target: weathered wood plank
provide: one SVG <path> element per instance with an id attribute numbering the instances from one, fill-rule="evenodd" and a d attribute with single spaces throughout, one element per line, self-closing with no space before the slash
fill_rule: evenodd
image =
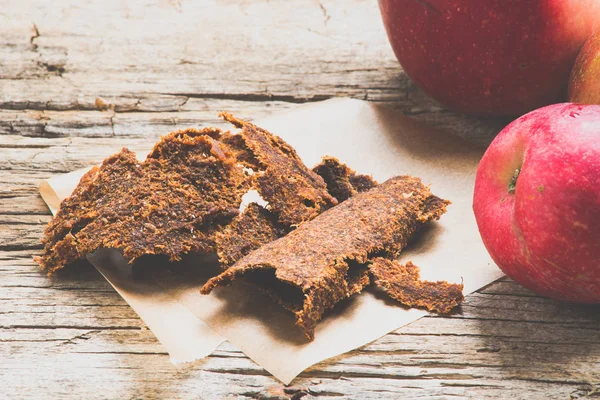
<path id="1" fill-rule="evenodd" d="M 595 366 L 600 353 L 600 330 L 597 323 L 597 310 L 581 307 L 560 311 L 544 308 L 544 304 L 551 303 L 560 309 L 560 305 L 551 301 L 537 298 L 533 305 L 518 296 L 477 294 L 469 297 L 460 315 L 447 318 L 426 318 L 359 350 L 314 367 L 305 373 L 295 386 L 306 384 L 315 396 L 322 392 L 352 394 L 355 389 L 368 398 L 401 392 L 408 396 L 418 397 L 414 390 L 426 396 L 470 395 L 472 388 L 494 390 L 497 394 L 524 391 L 541 398 L 551 386 L 557 386 L 561 395 L 585 388 L 600 378 Z M 1 270 L 2 291 L 18 300 L 10 306 L 0 307 L 0 322 L 6 309 L 12 312 L 11 321 L 23 321 L 23 325 L 3 328 L 0 342 L 7 343 L 13 356 L 28 352 L 28 341 L 35 342 L 37 351 L 52 357 L 67 357 L 62 353 L 64 345 L 90 360 L 103 366 L 107 355 L 114 364 L 123 357 L 131 358 L 129 368 L 139 368 L 137 358 L 141 355 L 160 356 L 156 363 L 168 365 L 165 355 L 148 332 L 139 330 L 141 326 L 129 324 L 136 317 L 90 266 L 82 265 L 78 270 L 72 269 L 52 285 L 31 266 L 23 281 Z M 225 375 L 221 382 L 226 382 L 239 374 L 262 377 L 265 373 L 228 344 L 215 357 L 235 357 L 231 363 L 202 365 L 202 370 Z M 497 304 L 492 316 L 485 314 L 492 297 Z M 64 324 L 57 329 L 46 314 L 52 314 Z M 80 290 L 67 290 L 58 297 L 56 290 L 68 289 L 75 281 Z M 514 317 L 515 305 L 522 306 L 522 315 Z M 567 362 L 570 366 L 568 376 L 559 368 Z M 319 385 L 311 385 L 308 380 L 320 379 Z M 422 389 L 404 388 L 404 384 L 415 385 Z M 489 286 L 488 291 L 497 285 L 510 282 L 501 282 Z M 11 281 L 24 284 L 13 287 Z M 541 323 L 549 326 L 544 329 L 539 327 Z M 381 393 L 381 384 L 387 388 Z"/>
<path id="2" fill-rule="evenodd" d="M 181 3 L 181 13 L 164 1 L 150 1 L 134 5 L 113 3 L 98 11 L 94 24 L 86 23 L 89 10 L 97 6 L 91 1 L 84 2 L 76 9 L 60 2 L 51 6 L 43 2 L 36 7 L 15 7 L 0 22 L 0 34 L 5 40 L 0 52 L 4 65 L 0 73 L 0 109 L 28 111 L 16 114 L 0 129 L 10 132 L 18 131 L 30 135 L 111 135 L 114 127 L 117 134 L 122 112 L 165 113 L 153 116 L 143 115 L 147 127 L 149 120 L 163 130 L 170 125 L 171 112 L 207 110 L 228 101 L 243 100 L 257 104 L 274 103 L 279 107 L 338 96 L 345 96 L 393 104 L 404 113 L 460 133 L 475 140 L 486 142 L 506 121 L 484 121 L 451 113 L 419 91 L 404 74 L 389 47 L 376 4 L 370 1 L 324 2 L 293 0 L 283 4 L 264 1 Z M 106 108 L 110 113 L 72 115 L 68 120 L 51 115 L 52 111 L 92 111 Z M 159 37 L 155 34 L 156 20 L 161 21 Z M 185 113 L 177 118 L 184 124 Z M 193 113 L 189 117 L 192 121 L 199 117 Z"/>

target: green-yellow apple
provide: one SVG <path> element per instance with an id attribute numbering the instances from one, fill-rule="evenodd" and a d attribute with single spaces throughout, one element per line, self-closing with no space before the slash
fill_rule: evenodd
<path id="1" fill-rule="evenodd" d="M 525 115 L 508 125 L 493 141 L 481 160 L 476 177 L 473 208 L 482 239 L 494 261 L 506 274 L 522 285 L 538 293 L 555 299 L 583 303 L 600 303 L 600 106 L 565 103 L 545 107 Z"/>
<path id="2" fill-rule="evenodd" d="M 600 30 L 593 35 L 586 41 L 577 58 L 570 77 L 569 86 L 569 101 L 572 102 L 587 104 L 600 104 Z"/>
<path id="3" fill-rule="evenodd" d="M 545 105 L 557 102 L 566 92 L 570 72 L 577 54 L 584 42 L 600 24 L 600 0 L 378 0 L 388 37 L 398 60 L 409 77 L 422 89 L 440 102 L 458 111 L 478 114 L 499 115 L 519 115 Z"/>

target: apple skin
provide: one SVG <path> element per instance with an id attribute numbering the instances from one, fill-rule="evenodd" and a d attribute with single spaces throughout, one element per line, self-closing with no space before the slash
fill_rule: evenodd
<path id="1" fill-rule="evenodd" d="M 600 30 L 586 41 L 577 58 L 570 77 L 569 86 L 569 101 L 572 102 L 587 104 L 600 104 Z"/>
<path id="2" fill-rule="evenodd" d="M 457 111 L 483 115 L 519 115 L 545 105 L 566 99 L 569 74 L 579 50 L 585 41 L 600 24 L 600 0 L 379 0 L 380 9 L 389 40 L 397 58 L 408 76 L 423 90 L 436 100 Z"/>
<path id="3" fill-rule="evenodd" d="M 600 106 L 565 103 L 548 106 L 525 115 L 510 124 L 494 139 L 481 160 L 476 177 L 473 206 L 475 216 L 482 239 L 493 260 L 512 279 L 539 294 L 558 300 L 594 304 L 600 303 Z M 517 167 L 520 171 L 513 193 L 509 193 L 509 185 Z"/>

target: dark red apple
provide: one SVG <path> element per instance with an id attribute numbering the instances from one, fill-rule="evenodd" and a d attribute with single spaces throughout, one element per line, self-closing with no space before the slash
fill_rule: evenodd
<path id="1" fill-rule="evenodd" d="M 458 111 L 491 115 L 518 115 L 557 101 L 566 94 L 569 73 L 580 48 L 596 27 L 600 27 L 600 0 L 379 0 L 380 9 L 390 42 L 398 60 L 410 78 L 421 88 L 438 101 Z"/>
<path id="2" fill-rule="evenodd" d="M 506 127 L 491 144 L 482 159 L 477 171 L 473 208 L 482 239 L 492 258 L 505 273 L 517 282 L 537 293 L 556 299 L 582 303 L 600 303 L 600 106 L 565 103 L 549 106 L 524 115 Z"/>
<path id="3" fill-rule="evenodd" d="M 577 58 L 570 77 L 569 86 L 569 101 L 578 103 L 589 104 L 600 104 L 600 31 L 599 31 L 586 41 Z"/>

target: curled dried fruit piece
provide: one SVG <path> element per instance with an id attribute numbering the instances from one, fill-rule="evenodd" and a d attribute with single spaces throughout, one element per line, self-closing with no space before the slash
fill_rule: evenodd
<path id="1" fill-rule="evenodd" d="M 420 280 L 420 272 L 418 267 L 409 261 L 404 265 L 392 260 L 378 257 L 372 260 L 368 268 L 373 277 L 375 285 L 381 288 L 392 298 L 404 305 L 410 307 L 424 308 L 430 311 L 444 314 L 449 312 L 464 300 L 463 292 L 464 284 L 452 284 L 445 281 L 430 282 Z"/>

